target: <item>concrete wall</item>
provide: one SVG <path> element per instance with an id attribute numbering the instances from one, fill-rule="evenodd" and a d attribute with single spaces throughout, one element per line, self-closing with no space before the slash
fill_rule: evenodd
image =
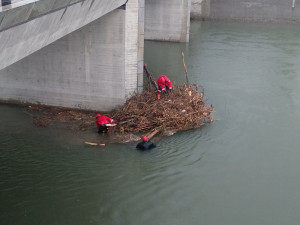
<path id="1" fill-rule="evenodd" d="M 15 6 L 11 9 L 0 12 L 0 70 L 44 47 L 70 33 L 86 25 L 124 4 L 127 0 L 103 0 L 99 1 L 93 0 L 39 0 L 20 6 Z"/>
<path id="2" fill-rule="evenodd" d="M 192 0 L 191 9 L 191 19 L 201 19 L 208 18 L 210 15 L 210 0 Z"/>
<path id="3" fill-rule="evenodd" d="M 236 0 L 210 0 L 210 6 L 208 11 L 202 9 L 199 18 L 210 20 L 229 20 L 244 21 L 267 22 L 290 23 L 300 23 L 300 1 L 296 0 Z M 193 0 L 195 7 L 198 0 Z M 192 17 L 195 18 L 195 16 Z"/>
<path id="4" fill-rule="evenodd" d="M 118 9 L 74 32 L 60 39 L 35 53 L 0 71 L 0 96 L 1 100 L 35 103 L 57 106 L 105 111 L 111 110 L 123 104 L 130 95 L 142 85 L 142 80 L 144 45 L 143 17 L 139 17 L 139 13 L 144 16 L 144 0 L 130 0 L 126 6 L 126 10 Z"/>
<path id="5" fill-rule="evenodd" d="M 188 42 L 189 40 L 190 14 L 191 0 L 145 0 L 145 39 L 153 40 L 170 41 Z"/>

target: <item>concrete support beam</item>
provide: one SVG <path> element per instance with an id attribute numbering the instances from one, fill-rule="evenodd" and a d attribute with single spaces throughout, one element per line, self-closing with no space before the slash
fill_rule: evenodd
<path id="1" fill-rule="evenodd" d="M 138 90 L 138 86 L 142 87 L 142 76 L 144 45 L 143 14 L 144 8 L 144 0 L 130 0 L 126 6 L 126 10 L 122 9 L 117 9 L 84 27 L 54 42 L 46 47 L 10 66 L 0 71 L 0 100 L 33 103 L 38 103 L 48 105 L 104 111 L 109 111 L 125 103 L 126 100 L 133 92 Z"/>
<path id="2" fill-rule="evenodd" d="M 145 39 L 152 40 L 170 41 L 183 42 L 188 42 L 189 40 L 190 16 L 191 0 L 145 0 Z"/>

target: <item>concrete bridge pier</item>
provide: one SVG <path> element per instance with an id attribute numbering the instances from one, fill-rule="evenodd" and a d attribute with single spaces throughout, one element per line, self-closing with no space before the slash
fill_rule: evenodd
<path id="1" fill-rule="evenodd" d="M 23 59 L 5 68 L 0 71 L 0 94 L 1 100 L 32 103 L 38 103 L 47 105 L 104 111 L 109 111 L 123 104 L 132 93 L 137 90 L 141 91 L 143 83 L 144 30 L 144 0 L 129 0 L 125 8 L 121 7 L 107 14 L 102 17 L 43 48 Z"/>
<path id="2" fill-rule="evenodd" d="M 166 41 L 185 42 L 189 42 L 190 16 L 191 4 L 191 0 L 145 0 L 145 39 L 152 40 Z"/>

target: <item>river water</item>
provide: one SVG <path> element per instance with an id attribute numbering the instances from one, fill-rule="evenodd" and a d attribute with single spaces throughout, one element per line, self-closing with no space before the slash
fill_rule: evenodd
<path id="1" fill-rule="evenodd" d="M 184 51 L 190 83 L 196 83 L 203 88 L 208 104 L 215 104 L 215 122 L 200 129 L 182 132 L 160 139 L 157 143 L 157 148 L 147 152 L 141 152 L 135 149 L 136 143 L 112 144 L 102 147 L 84 146 L 83 141 L 101 142 L 101 137 L 93 130 L 82 132 L 75 132 L 68 129 L 67 125 L 55 124 L 47 128 L 40 128 L 33 125 L 30 113 L 18 106 L 0 105 L 0 190 L 0 220 L 3 225 L 175 225 L 294 225 L 300 222 L 300 135 L 300 29 L 295 26 L 263 25 L 228 23 L 191 22 L 190 43 L 172 43 L 145 41 L 145 61 L 153 75 L 166 74 L 177 84 L 182 84 L 185 80 L 181 52 Z"/>

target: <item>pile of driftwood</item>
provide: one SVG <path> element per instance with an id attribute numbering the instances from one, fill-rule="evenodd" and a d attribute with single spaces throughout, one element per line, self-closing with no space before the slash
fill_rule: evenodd
<path id="1" fill-rule="evenodd" d="M 213 120 L 213 112 L 214 110 L 212 105 L 206 107 L 202 92 L 198 93 L 198 88 L 194 85 L 184 85 L 182 86 L 173 87 L 173 90 L 162 95 L 160 100 L 157 99 L 155 91 L 145 91 L 141 94 L 137 94 L 130 98 L 124 106 L 113 114 L 112 117 L 118 122 L 118 126 L 115 128 L 115 132 L 124 133 L 145 133 L 155 131 L 164 134 L 176 132 L 180 130 L 185 130 L 197 128 L 207 123 L 211 123 Z"/>
<path id="2" fill-rule="evenodd" d="M 163 135 L 176 132 L 181 130 L 185 130 L 197 128 L 207 123 L 213 122 L 213 113 L 214 109 L 212 105 L 206 106 L 203 97 L 203 92 L 198 93 L 198 88 L 194 85 L 185 85 L 181 86 L 175 86 L 172 91 L 161 95 L 161 99 L 157 99 L 155 90 L 144 91 L 140 94 L 136 94 L 129 99 L 123 107 L 112 113 L 105 114 L 117 121 L 117 125 L 113 129 L 115 134 L 147 134 L 160 133 Z M 46 127 L 53 122 L 77 122 L 72 125 L 73 130 L 81 131 L 96 128 L 95 119 L 96 112 L 74 110 L 56 107 L 34 106 L 29 106 L 27 109 L 31 111 L 42 111 L 34 116 L 34 123 L 38 126 Z"/>
<path id="3" fill-rule="evenodd" d="M 182 130 L 186 130 L 198 128 L 204 124 L 213 122 L 213 105 L 208 106 L 205 104 L 203 90 L 200 93 L 196 84 L 189 84 L 187 69 L 185 64 L 184 55 L 182 51 L 184 69 L 186 74 L 186 84 L 173 87 L 173 90 L 162 94 L 161 99 L 157 99 L 156 93 L 158 89 L 158 86 L 153 76 L 149 71 L 146 64 L 144 66 L 144 71 L 147 76 L 150 85 L 149 90 L 131 97 L 122 108 L 117 111 L 112 115 L 115 120 L 118 121 L 118 126 L 114 129 L 121 134 L 130 133 L 144 133 L 148 132 L 148 135 L 153 136 L 158 133 L 165 135 Z"/>

